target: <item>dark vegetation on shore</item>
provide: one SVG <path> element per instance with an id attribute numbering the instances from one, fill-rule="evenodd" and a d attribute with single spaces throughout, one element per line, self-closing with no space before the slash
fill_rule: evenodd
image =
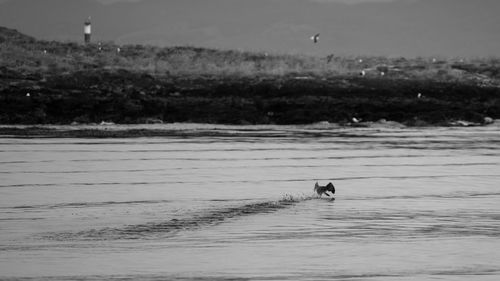
<path id="1" fill-rule="evenodd" d="M 500 117 L 500 59 L 456 59 L 361 57 L 317 57 L 301 55 L 288 55 L 188 47 L 118 46 L 112 43 L 84 44 L 40 41 L 10 29 L 0 27 L 0 124 L 57 124 L 113 122 L 131 124 L 140 123 L 187 122 L 237 124 L 303 124 L 324 121 L 348 124 L 363 121 L 393 120 L 409 126 L 457 124 L 458 119 L 480 125 Z"/>

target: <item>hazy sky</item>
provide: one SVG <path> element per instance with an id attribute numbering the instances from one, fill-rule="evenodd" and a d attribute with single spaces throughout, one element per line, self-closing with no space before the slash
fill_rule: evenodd
<path id="1" fill-rule="evenodd" d="M 15 29 L 41 39 L 72 41 L 83 41 L 83 22 L 88 16 L 92 16 L 93 40 L 114 41 L 121 44 L 130 43 L 143 43 L 163 46 L 178 45 L 188 45 L 274 52 L 303 53 L 323 55 L 333 53 L 338 54 L 408 56 L 498 56 L 500 49 L 500 0 L 495 0 L 0 0 L 0 25 Z M 320 33 L 320 40 L 316 45 L 308 38 L 316 33 Z"/>

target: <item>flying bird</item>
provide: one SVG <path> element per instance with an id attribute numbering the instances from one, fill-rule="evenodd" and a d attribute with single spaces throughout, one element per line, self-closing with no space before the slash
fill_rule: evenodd
<path id="1" fill-rule="evenodd" d="M 320 34 L 319 33 L 317 34 L 313 36 L 312 35 L 310 39 L 315 43 L 317 43 L 319 40 L 319 36 Z"/>

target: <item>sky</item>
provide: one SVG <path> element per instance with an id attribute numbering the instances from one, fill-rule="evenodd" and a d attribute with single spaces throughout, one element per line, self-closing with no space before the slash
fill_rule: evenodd
<path id="1" fill-rule="evenodd" d="M 92 41 L 112 41 L 119 44 L 148 44 L 162 46 L 174 46 L 185 45 L 216 48 L 281 53 L 299 53 L 317 55 L 373 55 L 413 57 L 422 56 L 465 57 L 479 57 L 500 56 L 500 1 L 496 0 L 0 0 L 0 26 L 13 28 L 39 39 L 82 42 L 83 38 L 83 23 L 90 15 L 92 20 Z M 320 33 L 319 42 L 315 44 L 309 38 L 316 33 Z"/>

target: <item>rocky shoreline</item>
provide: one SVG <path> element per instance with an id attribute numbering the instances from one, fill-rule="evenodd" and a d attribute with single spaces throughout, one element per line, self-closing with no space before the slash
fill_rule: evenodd
<path id="1" fill-rule="evenodd" d="M 249 137 L 268 138 L 279 137 L 283 138 L 290 137 L 331 137 L 358 134 L 367 134 L 384 131 L 403 130 L 410 130 L 417 127 L 408 127 L 400 123 L 392 121 L 381 120 L 377 122 L 365 122 L 341 124 L 324 121 L 312 124 L 298 125 L 234 125 L 212 124 L 182 123 L 148 124 L 113 124 L 109 123 L 93 124 L 51 125 L 0 125 L 0 136 L 7 138 L 11 137 L 18 138 L 127 138 L 150 137 L 179 137 L 183 138 L 190 137 Z M 491 126 L 498 127 L 499 120 L 493 120 L 489 125 L 461 121 L 453 122 L 446 127 L 478 127 Z M 432 129 L 436 126 L 418 127 L 418 129 Z"/>
<path id="2" fill-rule="evenodd" d="M 103 71 L 97 70 L 41 77 L 2 76 L 3 87 L 0 87 L 0 124 L 82 124 L 107 122 L 121 124 L 190 122 L 216 124 L 308 124 L 323 121 L 342 124 L 388 120 L 398 122 L 408 126 L 448 125 L 461 121 L 473 124 L 487 124 L 500 116 L 500 88 L 427 80 L 389 79 L 347 76 L 321 77 L 308 76 L 242 77 L 193 76 L 187 77 L 156 76 L 125 71 Z"/>

